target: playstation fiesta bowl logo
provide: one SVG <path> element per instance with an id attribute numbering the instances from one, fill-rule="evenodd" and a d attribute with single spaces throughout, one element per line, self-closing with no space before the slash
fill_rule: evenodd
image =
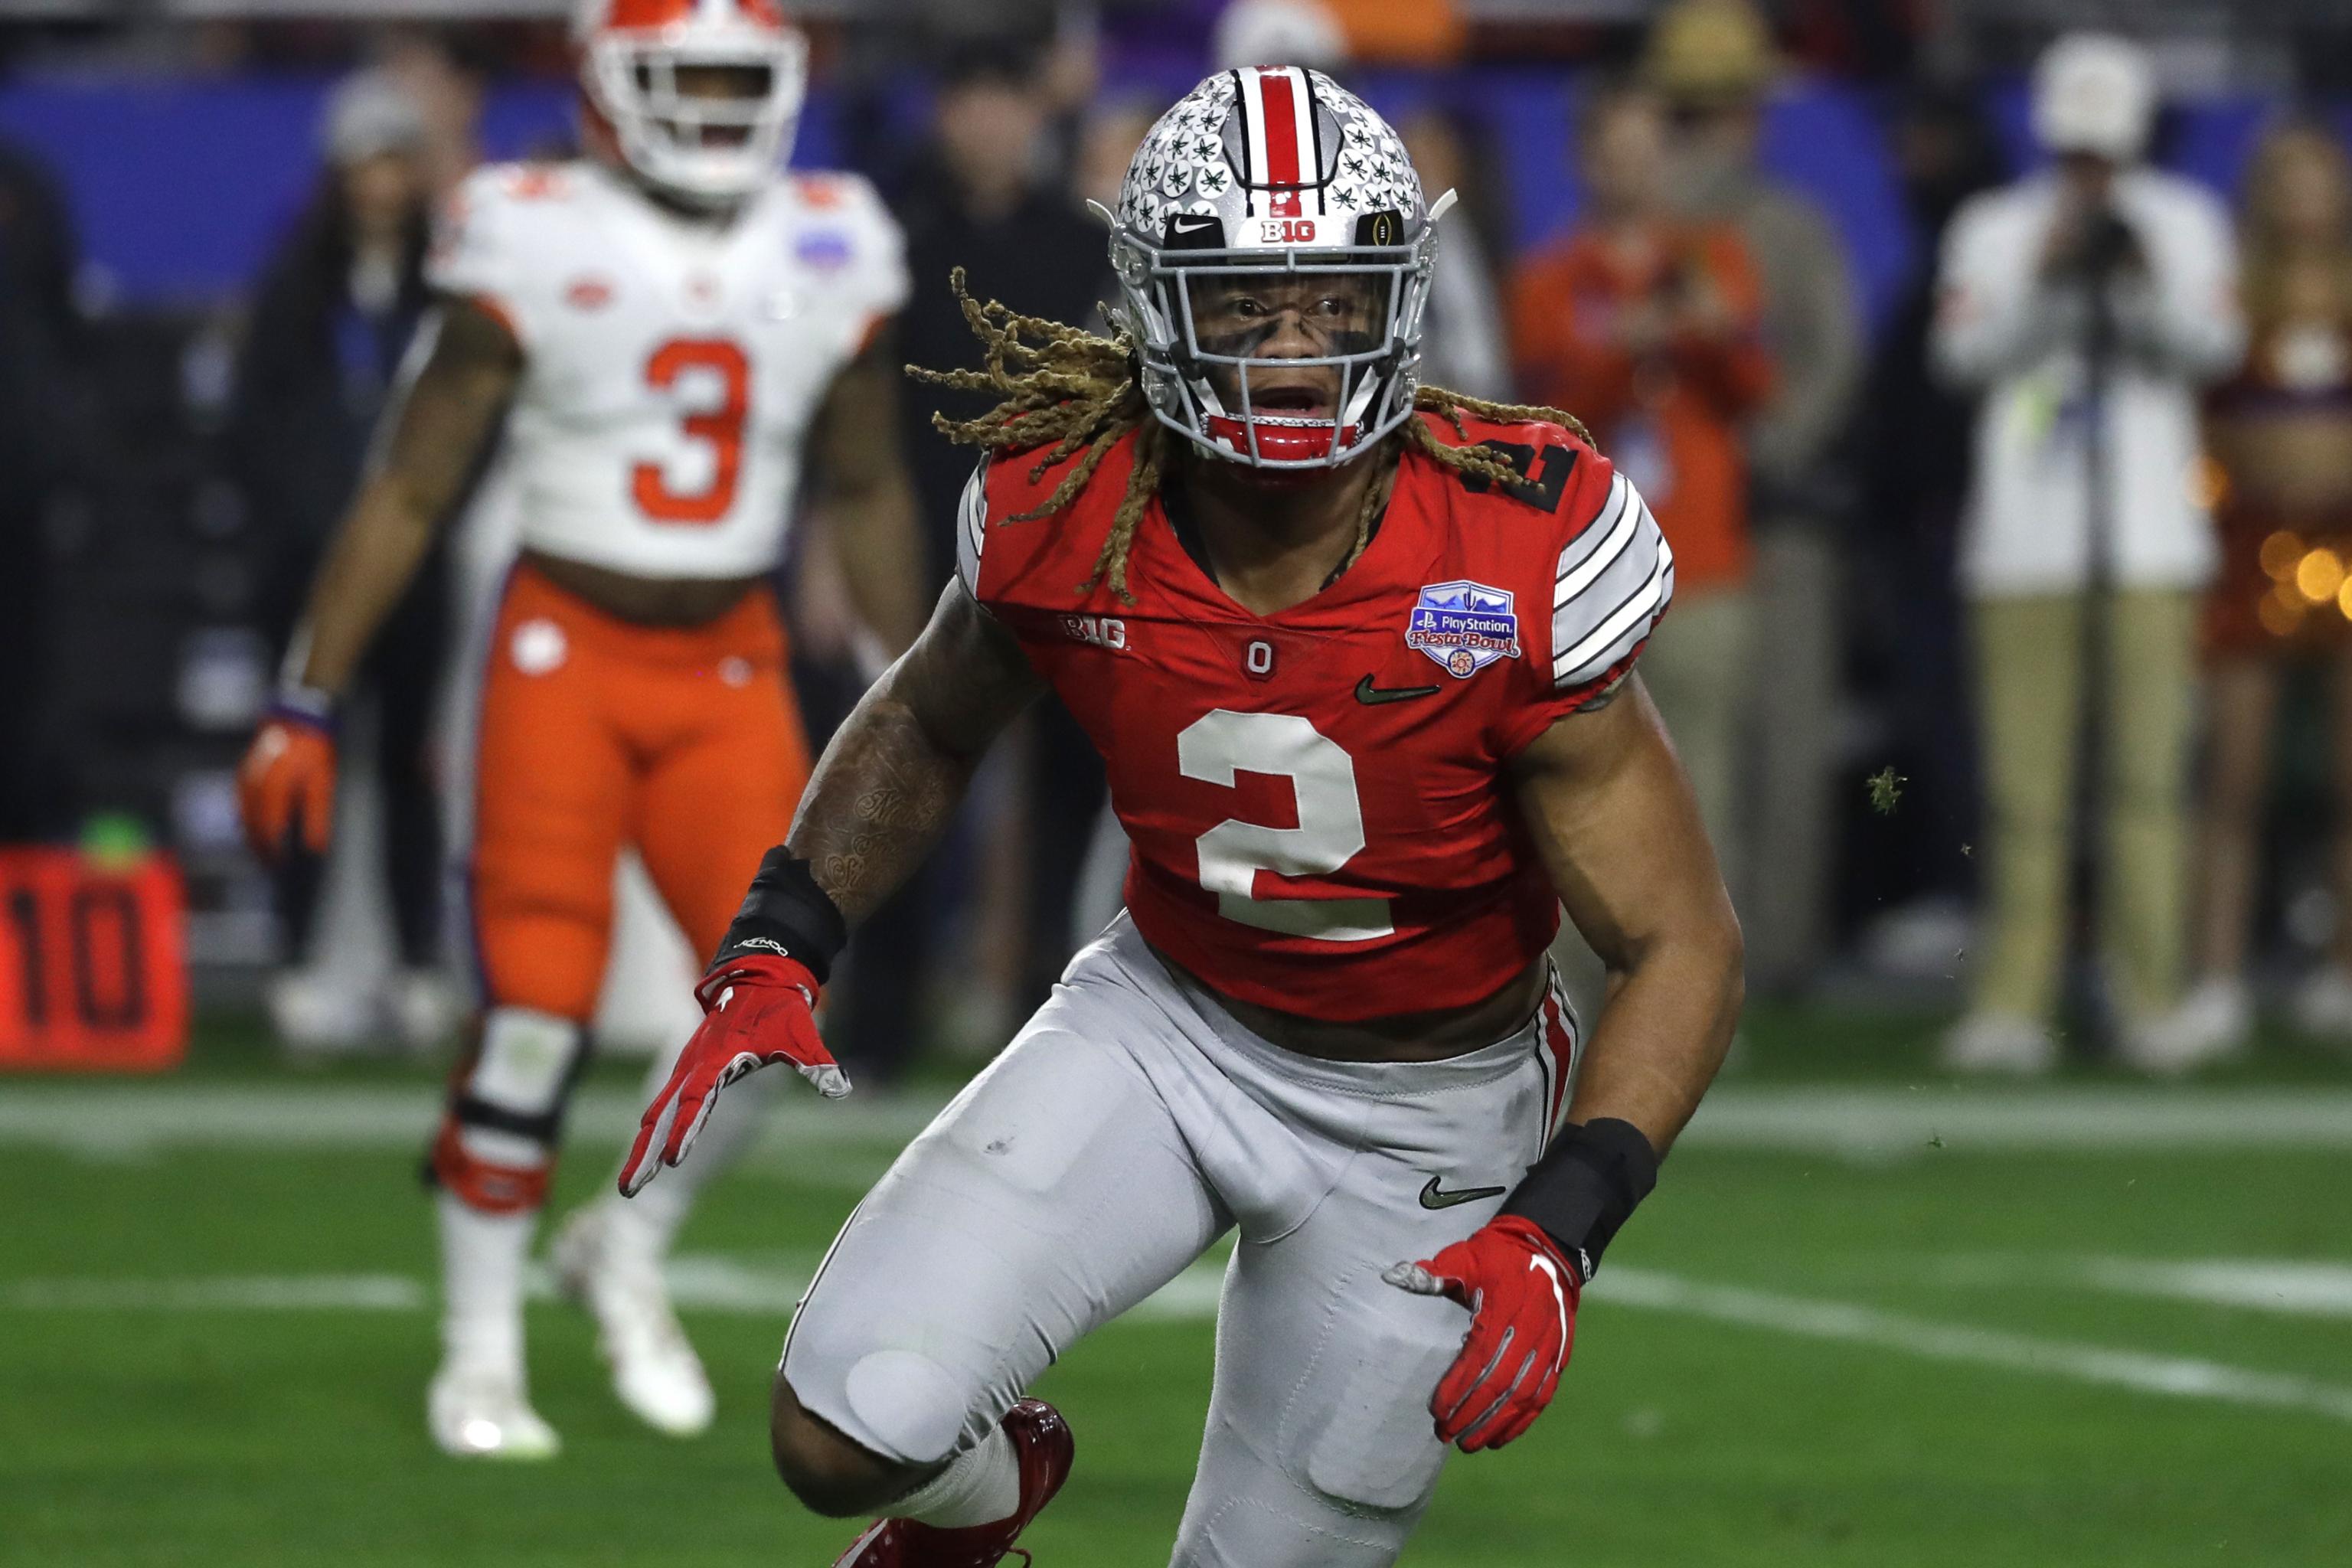
<path id="1" fill-rule="evenodd" d="M 1423 586 L 1410 617 L 1404 643 L 1422 651 L 1457 679 L 1467 677 L 1498 658 L 1520 657 L 1513 593 L 1472 582 L 1460 581 Z"/>

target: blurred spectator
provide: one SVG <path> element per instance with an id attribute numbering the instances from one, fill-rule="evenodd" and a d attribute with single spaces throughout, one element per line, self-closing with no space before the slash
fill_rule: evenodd
<path id="1" fill-rule="evenodd" d="M 2182 1013 L 2216 1051 L 2242 1046 L 2253 1021 L 2246 972 L 2274 723 L 2286 675 L 2299 662 L 2328 667 L 2337 836 L 2329 868 L 2338 914 L 2332 959 L 2298 991 L 2294 1012 L 2307 1030 L 2340 1040 L 2352 1037 L 2352 597 L 2344 564 L 2352 559 L 2352 176 L 2343 147 L 2327 129 L 2305 121 L 2273 130 L 2254 155 L 2242 201 L 2242 282 L 2251 351 L 2239 374 L 2214 393 L 2208 405 L 2208 447 L 2220 466 L 2221 572 L 2205 608 L 2210 735 L 2200 847 L 2194 966 L 2200 980 Z"/>
<path id="2" fill-rule="evenodd" d="M 1765 102 L 1780 69 L 1767 29 L 1748 0 L 1677 0 L 1662 16 L 1646 46 L 1642 74 L 1668 101 L 1676 127 L 1673 184 L 1675 205 L 1692 216 L 1738 226 L 1762 279 L 1764 340 L 1777 372 L 1773 393 L 1747 426 L 1756 548 L 1754 588 L 1759 619 L 1772 626 L 1771 659 L 1746 694 L 1754 758 L 1751 853 L 1725 862 L 1747 926 L 1749 984 L 1769 989 L 1801 983 L 1826 954 L 1842 598 L 1832 533 L 1841 485 L 1831 468 L 1864 366 L 1864 336 L 1844 247 L 1812 201 L 1763 174 L 1758 160 Z"/>
<path id="3" fill-rule="evenodd" d="M 937 368 L 971 364 L 977 347 L 947 279 L 961 266 L 974 298 L 1001 300 L 1021 312 L 1074 323 L 1087 322 L 1111 290 L 1104 231 L 1083 214 L 1041 155 L 1050 107 L 1036 89 L 1037 56 L 1022 43 L 983 38 L 960 44 L 947 59 L 935 106 L 933 142 L 898 205 L 914 293 L 899 320 L 901 358 Z M 1092 746 L 1057 703 L 1043 703 L 1028 716 L 1011 805 L 1019 818 L 983 837 L 991 847 L 1025 837 L 1028 854 L 996 858 L 1027 886 L 992 888 L 997 907 L 1019 911 L 1007 929 L 983 934 L 1009 942 L 1013 1016 L 1040 1004 L 1069 956 L 1071 884 L 1106 787 Z M 887 1080 L 920 1041 L 919 1012 L 939 933 L 943 873 L 936 864 L 921 873 L 866 922 L 885 929 L 882 940 L 863 937 L 830 1014 L 829 1036 L 854 1074 Z M 943 584 L 953 568 L 956 503 L 976 464 L 971 449 L 951 445 L 929 425 L 935 408 L 961 419 L 985 410 L 989 395 L 922 385 L 902 400 L 906 443 L 929 544 L 929 582 Z"/>
<path id="4" fill-rule="evenodd" d="M 1090 201 L 1108 209 L 1115 207 L 1118 191 L 1133 155 L 1159 115 L 1158 100 L 1127 97 L 1097 104 L 1084 121 L 1073 177 L 1073 192 L 1082 204 Z"/>
<path id="5" fill-rule="evenodd" d="M 46 170 L 26 153 L 0 145 L 0 843 L 63 831 L 54 808 L 56 774 L 47 756 L 42 703 L 50 577 L 45 513 L 51 496 L 72 474 L 79 447 L 73 383 L 82 327 L 72 300 L 78 246 L 64 203 Z"/>
<path id="6" fill-rule="evenodd" d="M 1975 859 L 1966 849 L 1978 819 L 1972 735 L 1951 717 L 1967 710 L 1963 617 L 1956 574 L 1962 504 L 1969 479 L 1974 397 L 1934 375 L 1928 349 L 1936 295 L 1935 258 L 1949 222 L 1966 199 L 2000 182 L 2001 169 L 1990 128 L 1969 93 L 1930 89 L 1913 93 L 1895 116 L 1890 141 L 1921 258 L 1878 340 L 1853 435 L 1861 493 L 1845 534 L 1852 574 L 1856 668 L 1873 682 L 1870 693 L 1888 729 L 1887 744 L 1866 766 L 1893 765 L 1906 779 L 1900 812 L 1874 814 L 1855 791 L 1866 834 L 1846 892 L 1859 908 L 1893 904 L 1874 921 L 1866 940 L 1874 960 L 1887 970 L 1931 978 L 1947 975 L 1967 941 L 1967 899 L 1974 884 Z"/>
<path id="7" fill-rule="evenodd" d="M 326 164 L 319 189 L 260 283 L 236 380 L 229 447 L 266 551 L 264 611 L 281 647 L 291 637 L 320 555 L 358 479 L 371 432 L 427 305 L 423 272 L 430 200 L 425 155 L 430 141 L 423 115 L 388 72 L 370 71 L 347 79 L 331 100 L 324 129 Z M 345 1045 L 371 1031 L 379 1003 L 402 1037 L 420 1046 L 437 1040 L 451 1020 L 453 1003 L 439 972 L 441 847 L 427 726 L 449 636 L 446 564 L 437 550 L 378 637 L 362 681 L 377 720 L 374 754 L 383 801 L 384 868 L 404 971 L 378 998 L 354 994 L 320 974 L 295 968 L 273 984 L 268 1003 L 282 1039 L 298 1048 Z M 323 867 L 312 858 L 292 856 L 278 879 L 278 908 L 297 964 L 310 949 Z"/>
<path id="8" fill-rule="evenodd" d="M 1657 99 L 1639 89 L 1601 92 L 1586 106 L 1580 142 L 1588 205 L 1576 229 L 1523 263 L 1512 288 L 1511 321 L 1522 385 L 1533 398 L 1586 418 L 1601 447 L 1649 502 L 1675 554 L 1675 607 L 1643 660 L 1643 678 L 1691 776 L 1709 831 L 1728 860 L 1735 840 L 1736 742 L 1746 695 L 1736 675 L 1750 668 L 1753 631 L 1745 468 L 1737 422 L 1769 395 L 1772 373 L 1758 335 L 1759 292 L 1753 267 L 1735 228 L 1677 218 L 1664 208 L 1665 124 Z"/>
<path id="9" fill-rule="evenodd" d="M 2212 523 L 2198 493 L 2197 390 L 2235 366 L 2243 348 L 2227 216 L 2201 187 L 2138 164 L 2155 104 L 2152 77 L 2141 50 L 2118 38 L 2078 34 L 2053 44 L 2036 68 L 2032 121 L 2053 166 L 1968 204 L 1947 236 L 1936 346 L 1940 365 L 1957 383 L 1986 389 L 1961 570 L 1972 610 L 1988 801 L 1989 921 L 1969 1012 L 1946 1041 L 1946 1061 L 1960 1070 L 2042 1071 L 2057 1058 L 2050 1028 L 2067 948 L 2068 832 L 2082 733 L 2099 736 L 2098 811 L 2082 828 L 2097 838 L 2102 924 L 2124 1057 L 2151 1070 L 2188 1067 L 2211 1048 L 2178 1029 L 2186 910 L 2186 778 L 2195 686 L 2196 593 L 2212 574 Z"/>
<path id="10" fill-rule="evenodd" d="M 1423 328 L 1423 381 L 1488 399 L 1507 400 L 1514 392 L 1501 328 L 1491 237 L 1496 232 L 1479 162 L 1472 153 L 1474 132 L 1445 110 L 1430 105 L 1403 119 L 1398 128 L 1430 201 L 1453 189 L 1459 204 L 1444 221 Z"/>
<path id="11" fill-rule="evenodd" d="M 379 68 L 415 108 L 422 128 L 422 141 L 415 154 L 430 203 L 436 208 L 483 159 L 478 133 L 487 92 L 487 65 L 458 34 L 410 28 L 392 32 L 379 49 Z"/>
<path id="12" fill-rule="evenodd" d="M 1215 69 L 1225 70 L 1246 66 L 1289 65 L 1336 72 L 1345 68 L 1350 58 L 1348 36 L 1333 8 L 1322 0 L 1232 0 L 1218 16 L 1211 45 L 1211 58 Z"/>

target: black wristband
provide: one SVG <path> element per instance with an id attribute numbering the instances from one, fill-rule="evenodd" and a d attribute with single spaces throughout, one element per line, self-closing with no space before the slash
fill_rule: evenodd
<path id="1" fill-rule="evenodd" d="M 1637 1205 L 1655 1187 L 1660 1160 L 1644 1134 L 1629 1121 L 1603 1117 L 1582 1124 L 1569 1123 L 1502 1204 L 1501 1212 L 1530 1219 L 1558 1245 L 1587 1282 L 1597 1270 L 1603 1249 Z"/>
<path id="2" fill-rule="evenodd" d="M 846 921 L 835 903 L 816 882 L 805 860 L 793 857 L 780 844 L 765 855 L 745 899 L 713 957 L 713 967 L 751 952 L 778 952 L 804 964 L 822 984 L 847 941 Z"/>

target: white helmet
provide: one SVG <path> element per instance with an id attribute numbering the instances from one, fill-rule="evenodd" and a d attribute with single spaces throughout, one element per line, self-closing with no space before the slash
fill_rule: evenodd
<path id="1" fill-rule="evenodd" d="M 773 0 L 582 0 L 573 25 L 593 134 L 601 117 L 620 156 L 643 180 L 682 201 L 719 206 L 741 200 L 772 177 L 789 146 L 804 100 L 807 71 L 807 43 Z M 734 68 L 755 90 L 736 98 L 682 93 L 677 79 L 681 67 Z"/>
<path id="2" fill-rule="evenodd" d="M 1128 322 L 1139 345 L 1144 392 L 1158 418 L 1218 458 L 1276 469 L 1339 466 L 1367 449 L 1410 416 L 1418 383 L 1419 346 L 1435 246 L 1434 218 L 1451 203 L 1451 193 L 1429 208 L 1401 139 L 1377 113 L 1320 72 L 1297 67 L 1247 67 L 1210 77 L 1158 121 L 1134 157 L 1120 190 L 1110 249 Z M 1253 375 L 1263 391 L 1272 366 L 1336 371 L 1338 397 L 1332 406 L 1290 412 L 1252 397 Z M 1328 351 L 1317 356 L 1271 359 L 1249 352 L 1271 329 L 1249 329 L 1245 321 L 1288 314 L 1324 313 L 1305 330 Z"/>

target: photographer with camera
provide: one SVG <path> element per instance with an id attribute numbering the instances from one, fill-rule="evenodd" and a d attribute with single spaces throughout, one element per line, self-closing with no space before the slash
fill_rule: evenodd
<path id="1" fill-rule="evenodd" d="M 1952 382 L 1984 391 L 1960 570 L 1971 613 L 1987 800 L 1987 910 L 1969 1012 L 1946 1041 L 1946 1064 L 1960 1071 L 2042 1072 L 2058 1056 L 2052 1030 L 2067 950 L 2071 844 L 2079 839 L 2093 859 L 2116 1053 L 2143 1070 L 2170 1073 L 2196 1065 L 2198 1054 L 2179 1019 L 2186 921 L 2187 789 L 2196 681 L 2197 595 L 2213 573 L 2217 554 L 2201 479 L 2197 403 L 2200 388 L 2233 370 L 2244 350 L 2230 224 L 2221 204 L 2200 187 L 2139 163 L 2155 109 L 2154 80 L 2142 50 L 2118 37 L 2072 34 L 2051 46 L 2035 70 L 2032 122 L 2053 164 L 1964 208 L 1946 237 L 1934 353 Z"/>

